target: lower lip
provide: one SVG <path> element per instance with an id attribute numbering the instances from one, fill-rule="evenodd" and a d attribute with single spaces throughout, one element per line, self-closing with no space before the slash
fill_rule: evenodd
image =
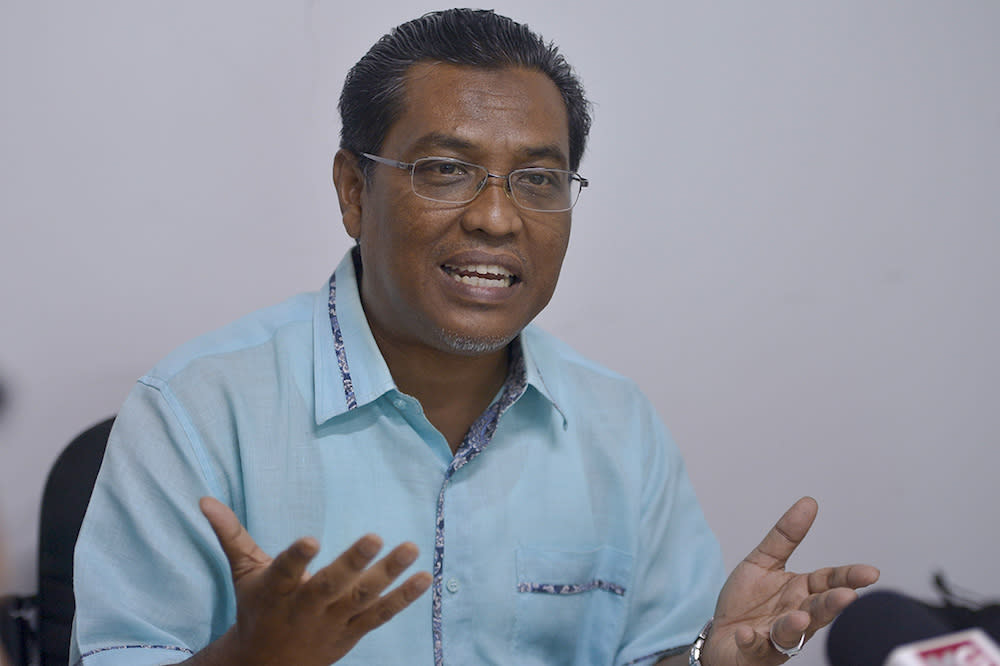
<path id="1" fill-rule="evenodd" d="M 519 289 L 521 282 L 516 280 L 509 286 L 474 286 L 457 280 L 441 267 L 442 278 L 451 292 L 459 295 L 468 300 L 493 303 L 501 302 L 513 296 Z"/>

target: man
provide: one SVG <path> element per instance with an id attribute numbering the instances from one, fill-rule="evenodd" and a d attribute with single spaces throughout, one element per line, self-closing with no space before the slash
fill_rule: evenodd
<path id="1" fill-rule="evenodd" d="M 523 26 L 489 12 L 455 10 L 431 14 L 401 26 L 378 42 L 349 74 L 341 97 L 342 143 L 332 169 L 346 231 L 358 241 L 323 290 L 263 311 L 179 349 L 139 381 L 119 415 L 77 549 L 74 657 L 87 666 L 114 664 L 464 664 L 702 664 L 709 666 L 781 663 L 878 576 L 871 566 L 837 567 L 800 575 L 785 572 L 783 565 L 812 522 L 817 507 L 810 498 L 798 501 L 719 590 L 721 559 L 674 447 L 646 400 L 629 381 L 595 365 L 529 325 L 553 293 L 569 237 L 571 209 L 587 181 L 577 173 L 590 123 L 583 91 L 563 57 Z M 415 562 L 419 570 L 393 589 L 393 582 Z M 400 544 L 375 562 L 383 541 Z"/>

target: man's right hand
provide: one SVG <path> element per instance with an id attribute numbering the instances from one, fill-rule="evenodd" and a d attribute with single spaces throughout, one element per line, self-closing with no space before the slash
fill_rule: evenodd
<path id="1" fill-rule="evenodd" d="M 237 621 L 224 635 L 186 662 L 191 665 L 327 666 L 347 654 L 364 635 L 385 623 L 415 600 L 431 585 L 429 572 L 418 572 L 388 594 L 381 594 L 418 556 L 418 548 L 410 542 L 401 544 L 373 565 L 368 566 L 382 547 L 382 540 L 373 533 L 363 536 L 329 565 L 312 575 L 305 568 L 319 550 L 318 542 L 310 537 L 300 539 L 273 559 L 260 549 L 229 507 L 211 497 L 203 497 L 199 503 L 228 559 L 236 592 Z"/>

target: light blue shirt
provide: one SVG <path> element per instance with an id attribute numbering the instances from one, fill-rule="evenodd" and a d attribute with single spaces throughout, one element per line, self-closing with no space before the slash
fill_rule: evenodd
<path id="1" fill-rule="evenodd" d="M 646 664 L 687 648 L 712 612 L 723 577 L 718 544 L 705 522 L 677 450 L 651 406 L 632 382 L 583 358 L 552 337 L 529 325 L 519 337 L 520 354 L 501 396 L 477 422 L 455 456 L 414 398 L 399 392 L 367 326 L 350 252 L 323 290 L 262 310 L 180 348 L 138 381 L 118 416 L 77 546 L 75 564 L 76 615 L 70 662 L 92 666 L 179 663 L 225 632 L 235 620 L 235 599 L 227 561 L 197 503 L 209 494 L 231 506 L 257 543 L 273 557 L 300 536 L 315 535 L 322 547 L 310 570 L 326 565 L 365 532 L 377 532 L 389 547 L 409 539 L 422 551 L 412 570 L 432 571 L 432 589 L 395 618 L 362 639 L 340 664 L 554 665 Z"/>

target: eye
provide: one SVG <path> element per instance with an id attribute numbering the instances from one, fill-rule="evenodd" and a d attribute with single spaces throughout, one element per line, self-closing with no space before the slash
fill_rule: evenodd
<path id="1" fill-rule="evenodd" d="M 534 171 L 525 174 L 525 178 L 526 184 L 537 187 L 550 186 L 557 184 L 551 173 L 546 171 Z"/>
<path id="2" fill-rule="evenodd" d="M 471 201 L 475 196 L 485 175 L 478 173 L 479 168 L 474 165 L 448 158 L 429 157 L 417 160 L 414 164 L 412 184 L 415 193 L 419 196 L 433 201 L 454 202 Z"/>
<path id="3" fill-rule="evenodd" d="M 440 161 L 432 164 L 433 169 L 438 173 L 442 175 L 459 175 L 465 172 L 461 164 L 455 162 L 445 161 Z"/>
<path id="4" fill-rule="evenodd" d="M 536 168 L 523 170 L 517 176 L 514 185 L 518 188 L 530 192 L 537 196 L 563 189 L 565 188 L 565 176 L 562 172 L 550 169 Z"/>
<path id="5" fill-rule="evenodd" d="M 459 161 L 441 158 L 425 158 L 415 162 L 415 171 L 419 174 L 425 177 L 436 178 L 452 178 L 465 176 L 469 173 L 469 169 L 464 164 Z"/>

